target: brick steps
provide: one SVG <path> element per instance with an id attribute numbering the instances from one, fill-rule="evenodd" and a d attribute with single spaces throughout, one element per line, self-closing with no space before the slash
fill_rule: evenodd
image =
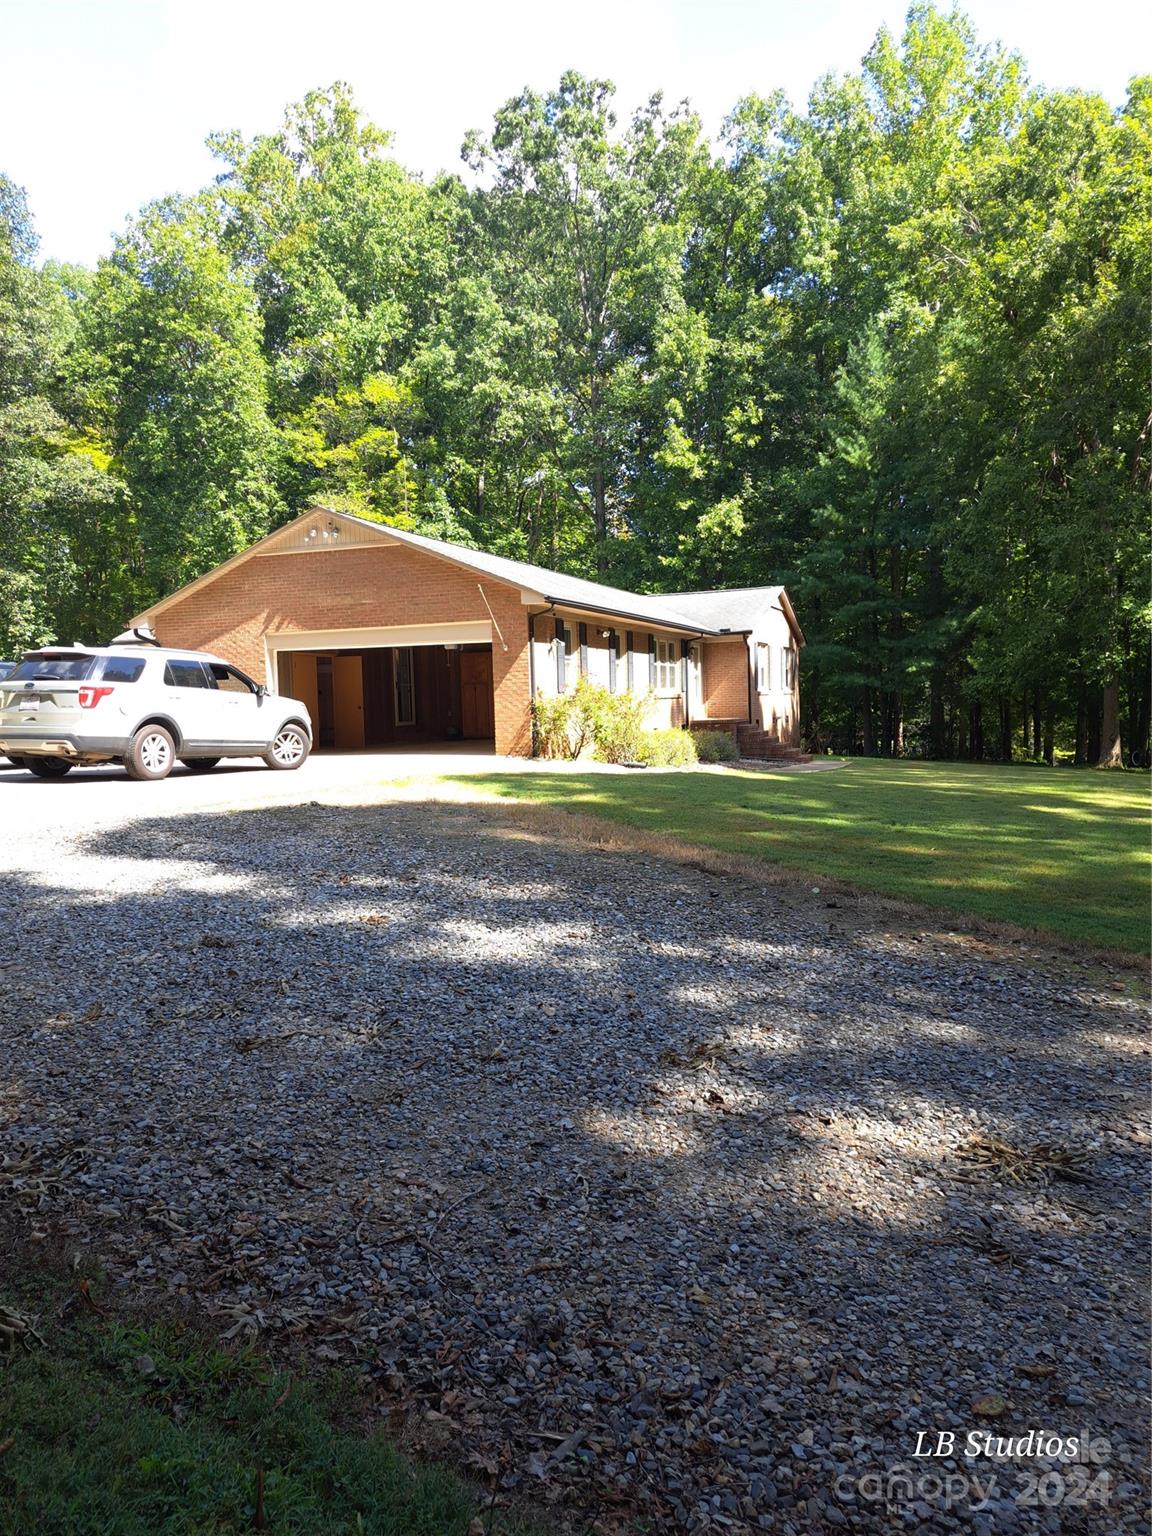
<path id="1" fill-rule="evenodd" d="M 803 763 L 811 761 L 811 756 L 798 747 L 780 743 L 774 736 L 746 722 L 726 719 L 710 719 L 692 722 L 692 730 L 720 730 L 731 734 L 735 739 L 742 757 L 759 760 L 776 760 Z"/>

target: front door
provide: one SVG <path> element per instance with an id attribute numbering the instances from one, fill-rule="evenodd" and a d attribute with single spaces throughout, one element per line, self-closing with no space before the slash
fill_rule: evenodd
<path id="1" fill-rule="evenodd" d="M 332 657 L 334 746 L 339 750 L 357 750 L 365 747 L 365 731 L 363 693 L 363 662 L 360 654 Z"/>
<path id="2" fill-rule="evenodd" d="M 492 656 L 490 650 L 472 652 L 466 650 L 460 654 L 461 718 L 461 736 L 468 739 L 482 739 L 494 737 Z"/>

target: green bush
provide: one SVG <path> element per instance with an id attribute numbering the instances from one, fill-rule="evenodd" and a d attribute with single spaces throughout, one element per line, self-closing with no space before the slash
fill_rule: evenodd
<path id="1" fill-rule="evenodd" d="M 655 766 L 684 766 L 698 761 L 696 747 L 691 733 L 682 729 L 648 730 L 643 723 L 651 702 L 650 695 L 616 693 L 581 678 L 572 692 L 553 698 L 538 697 L 533 705 L 537 754 L 545 758 L 576 759 L 589 750 L 597 760 L 609 763 L 641 762 Z"/>
<path id="2" fill-rule="evenodd" d="M 533 707 L 536 753 L 543 758 L 575 759 L 580 756 L 588 744 L 590 733 L 588 720 L 576 694 L 565 694 L 554 698 L 536 697 Z"/>
<path id="3" fill-rule="evenodd" d="M 699 761 L 706 763 L 724 763 L 736 761 L 739 757 L 739 749 L 736 741 L 731 733 L 719 730 L 706 730 L 693 733 Z"/>
<path id="4" fill-rule="evenodd" d="M 697 747 L 691 732 L 676 727 L 672 728 L 646 731 L 641 746 L 638 760 L 655 767 L 675 767 L 690 766 L 698 761 Z"/>
<path id="5" fill-rule="evenodd" d="M 641 760 L 642 746 L 646 734 L 644 720 L 649 704 L 648 696 L 629 693 L 614 693 L 581 679 L 575 691 L 587 723 L 595 757 L 601 761 L 615 764 Z"/>

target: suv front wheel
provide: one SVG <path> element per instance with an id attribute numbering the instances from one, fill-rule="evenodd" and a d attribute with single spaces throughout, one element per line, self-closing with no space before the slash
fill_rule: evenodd
<path id="1" fill-rule="evenodd" d="M 309 755 L 310 745 L 306 734 L 301 727 L 294 724 L 285 724 L 278 732 L 272 743 L 271 749 L 264 757 L 265 764 L 270 768 L 280 770 L 294 769 L 300 767 Z"/>
<path id="2" fill-rule="evenodd" d="M 175 744 L 171 733 L 162 726 L 153 724 L 142 727 L 133 738 L 129 750 L 124 759 L 124 765 L 129 777 L 138 780 L 161 780 L 169 774 L 175 762 Z"/>

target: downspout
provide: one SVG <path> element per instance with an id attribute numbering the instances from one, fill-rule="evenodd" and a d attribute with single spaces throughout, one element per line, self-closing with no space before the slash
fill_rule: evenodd
<path id="1" fill-rule="evenodd" d="M 748 724 L 755 725 L 754 707 L 753 703 L 756 666 L 755 647 L 748 642 L 752 639 L 752 631 L 744 632 L 746 652 L 747 712 Z"/>
<path id="2" fill-rule="evenodd" d="M 530 611 L 528 617 L 530 694 L 530 724 L 532 757 L 536 758 L 538 751 L 538 736 L 535 709 L 536 691 L 535 644 L 535 621 L 538 616 L 534 611 Z M 554 615 L 556 603 L 552 603 L 540 616 Z"/>

